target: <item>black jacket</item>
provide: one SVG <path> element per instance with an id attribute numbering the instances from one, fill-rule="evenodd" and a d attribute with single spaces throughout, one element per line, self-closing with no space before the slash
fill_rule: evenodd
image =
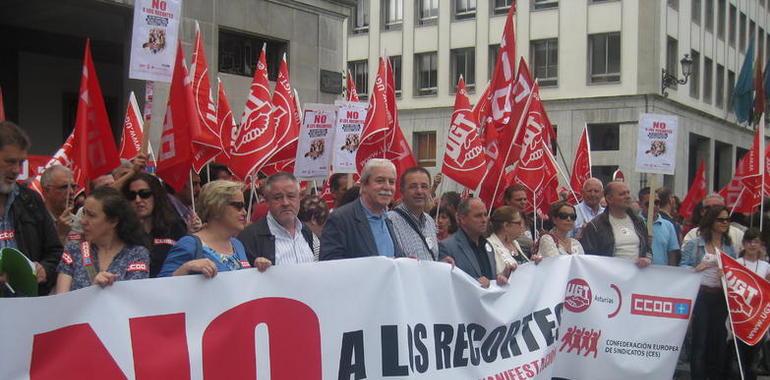
<path id="1" fill-rule="evenodd" d="M 15 239 L 18 249 L 34 262 L 38 262 L 46 269 L 47 281 L 39 285 L 39 295 L 47 295 L 56 282 L 56 270 L 62 254 L 63 249 L 53 220 L 48 212 L 42 199 L 35 191 L 20 185 L 18 194 L 11 206 L 15 233 Z"/>
<path id="2" fill-rule="evenodd" d="M 362 204 L 360 199 L 335 209 L 330 215 L 324 227 L 321 239 L 320 261 L 373 256 L 379 256 L 375 240 Z M 395 257 L 404 257 L 405 255 L 394 234 L 391 220 L 386 217 L 385 222 L 395 249 Z"/>
<path id="3" fill-rule="evenodd" d="M 612 228 L 609 219 L 609 207 L 603 213 L 599 215 L 585 226 L 580 242 L 584 250 L 585 254 L 607 256 L 615 256 L 615 241 Z M 651 257 L 650 246 L 647 233 L 647 229 L 642 219 L 629 210 L 627 213 L 631 219 L 634 225 L 636 233 L 640 240 L 639 253 L 639 257 Z"/>
<path id="4" fill-rule="evenodd" d="M 266 217 L 263 217 L 247 227 L 239 234 L 238 239 L 244 244 L 249 262 L 253 265 L 256 258 L 261 257 L 267 258 L 275 266 L 275 238 L 270 231 L 268 225 Z M 303 223 L 301 232 L 305 240 L 313 252 L 316 252 L 318 247 L 314 247 L 312 231 Z"/>

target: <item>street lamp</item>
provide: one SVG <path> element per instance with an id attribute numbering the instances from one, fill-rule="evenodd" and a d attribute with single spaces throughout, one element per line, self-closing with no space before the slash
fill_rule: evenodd
<path id="1" fill-rule="evenodd" d="M 689 54 L 685 54 L 683 58 L 680 61 L 681 66 L 684 77 L 683 79 L 679 79 L 674 75 L 667 72 L 665 68 L 662 69 L 661 80 L 661 91 L 663 96 L 666 97 L 668 96 L 667 88 L 676 88 L 676 86 L 686 84 L 691 73 L 693 61 L 689 56 Z"/>

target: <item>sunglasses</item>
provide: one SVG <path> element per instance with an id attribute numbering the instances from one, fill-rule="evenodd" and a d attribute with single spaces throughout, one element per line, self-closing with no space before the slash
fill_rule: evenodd
<path id="1" fill-rule="evenodd" d="M 245 202 L 236 201 L 227 203 L 238 211 L 243 211 L 245 208 Z"/>
<path id="2" fill-rule="evenodd" d="M 132 201 L 136 199 L 137 195 L 142 199 L 148 199 L 154 195 L 150 189 L 141 189 L 143 190 L 135 191 L 128 191 L 126 194 L 127 199 Z"/>
<path id="3" fill-rule="evenodd" d="M 575 221 L 577 217 L 577 215 L 573 213 L 566 213 L 560 212 L 555 215 L 560 219 L 565 220 L 570 220 Z"/>
<path id="4" fill-rule="evenodd" d="M 730 218 L 729 217 L 727 218 L 716 218 L 715 221 L 719 223 L 728 223 L 730 222 Z"/>

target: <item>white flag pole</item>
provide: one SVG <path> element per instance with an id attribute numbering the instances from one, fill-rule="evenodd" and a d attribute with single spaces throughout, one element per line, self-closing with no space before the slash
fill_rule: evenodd
<path id="1" fill-rule="evenodd" d="M 760 147 L 758 156 L 759 166 L 759 170 L 761 177 L 761 187 L 759 191 L 760 197 L 760 231 L 764 230 L 763 229 L 764 211 L 764 206 L 765 202 L 764 195 L 765 177 L 764 179 L 765 171 L 765 140 L 764 134 L 765 124 L 765 115 L 766 114 L 762 113 L 760 119 L 758 127 L 759 129 L 758 134 L 759 132 Z"/>
<path id="2" fill-rule="evenodd" d="M 726 306 L 728 310 L 728 316 L 733 337 L 734 345 L 736 351 L 736 355 L 738 363 L 741 380 L 745 380 L 744 373 L 742 365 L 740 356 L 740 352 L 737 341 L 738 339 L 735 333 L 734 323 L 732 315 L 729 309 L 729 301 L 727 291 L 727 285 L 725 281 L 724 275 L 721 276 L 721 281 L 723 292 L 725 298 Z M 719 268 L 723 273 L 724 269 L 721 257 L 721 250 L 715 248 L 716 253 L 718 261 Z"/>

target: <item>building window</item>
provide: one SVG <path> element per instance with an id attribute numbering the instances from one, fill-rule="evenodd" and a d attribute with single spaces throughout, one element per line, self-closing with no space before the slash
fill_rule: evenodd
<path id="1" fill-rule="evenodd" d="M 765 40 L 765 35 L 764 30 L 763 28 L 759 28 L 758 34 L 757 55 L 757 56 L 761 62 L 764 62 Z"/>
<path id="2" fill-rule="evenodd" d="M 607 124 L 588 124 L 588 131 L 591 151 L 615 151 L 619 150 L 619 140 L 620 142 L 619 129 L 620 125 L 617 123 L 609 123 Z"/>
<path id="3" fill-rule="evenodd" d="M 716 106 L 719 108 L 724 108 L 724 81 L 725 69 L 723 65 L 717 64 L 716 75 L 716 97 L 715 95 Z"/>
<path id="4" fill-rule="evenodd" d="M 751 40 L 755 38 L 755 23 L 753 20 L 749 22 L 749 40 Z"/>
<path id="5" fill-rule="evenodd" d="M 703 88 L 703 100 L 705 103 L 712 104 L 712 91 L 713 69 L 713 63 L 711 59 L 707 57 L 704 57 Z"/>
<path id="6" fill-rule="evenodd" d="M 737 14 L 737 9 L 734 5 L 730 5 L 730 9 L 728 23 L 728 42 L 730 47 L 735 47 L 736 32 Z"/>
<path id="7" fill-rule="evenodd" d="M 369 26 L 370 4 L 370 0 L 357 0 L 353 16 L 353 26 L 352 30 L 354 34 L 360 33 L 364 33 L 368 32 Z"/>
<path id="8" fill-rule="evenodd" d="M 535 77 L 538 78 L 540 86 L 556 86 L 558 83 L 558 39 L 547 39 L 543 40 L 536 40 L 530 42 L 531 50 L 532 66 L 534 70 Z"/>
<path id="9" fill-rule="evenodd" d="M 416 94 L 421 96 L 426 95 L 437 95 L 437 52 L 432 52 L 430 53 L 415 54 L 416 86 Z"/>
<path id="10" fill-rule="evenodd" d="M 494 73 L 495 68 L 500 45 L 496 44 L 497 45 L 489 45 L 488 64 L 488 80 L 491 80 Z"/>
<path id="11" fill-rule="evenodd" d="M 678 10 L 679 8 L 679 1 L 677 0 L 667 0 L 668 7 L 673 8 L 671 9 Z"/>
<path id="12" fill-rule="evenodd" d="M 705 18 L 704 22 L 706 31 L 713 33 L 714 27 L 714 0 L 705 0 Z"/>
<path id="13" fill-rule="evenodd" d="M 730 70 L 728 70 L 727 79 L 727 98 L 728 110 L 731 114 L 733 112 L 732 105 L 732 98 L 735 85 L 736 76 L 734 72 Z"/>
<path id="14" fill-rule="evenodd" d="M 724 41 L 725 37 L 726 12 L 726 0 L 718 0 L 717 17 L 717 34 L 718 38 Z"/>
<path id="15" fill-rule="evenodd" d="M 689 92 L 691 97 L 698 99 L 700 95 L 700 56 L 698 52 L 692 49 L 690 53 L 692 61 L 691 74 L 689 80 L 690 88 Z"/>
<path id="16" fill-rule="evenodd" d="M 678 77 L 678 41 L 670 36 L 667 39 L 666 62 L 666 71 L 671 74 Z"/>
<path id="17" fill-rule="evenodd" d="M 740 14 L 739 31 L 738 29 L 739 37 L 738 35 L 739 41 L 739 48 L 742 52 L 745 51 L 746 47 L 746 15 L 743 13 Z"/>
<path id="18" fill-rule="evenodd" d="M 418 0 L 418 24 L 423 25 L 434 24 L 438 18 L 439 12 L 439 0 Z"/>
<path id="19" fill-rule="evenodd" d="M 358 92 L 359 97 L 363 99 L 367 97 L 368 91 L 368 60 L 361 60 L 359 61 L 354 61 L 348 62 L 348 68 L 355 83 L 357 94 Z"/>
<path id="20" fill-rule="evenodd" d="M 608 33 L 588 35 L 589 63 L 589 69 L 590 83 L 616 82 L 620 82 L 620 64 L 621 60 L 620 41 L 620 32 Z"/>
<path id="21" fill-rule="evenodd" d="M 532 0 L 532 5 L 535 10 L 546 9 L 558 8 L 558 0 Z"/>
<path id="22" fill-rule="evenodd" d="M 471 18 L 475 17 L 476 9 L 476 0 L 454 0 L 455 10 L 455 19 L 464 19 Z"/>
<path id="23" fill-rule="evenodd" d="M 494 0 L 494 13 L 497 14 L 506 14 L 511 6 L 514 0 Z"/>
<path id="24" fill-rule="evenodd" d="M 691 14 L 692 22 L 697 25 L 700 25 L 701 17 L 701 1 L 703 0 L 692 0 L 691 3 Z"/>
<path id="25" fill-rule="evenodd" d="M 615 172 L 620 167 L 616 165 L 593 165 L 591 168 L 591 172 L 592 176 L 598 179 L 603 183 L 608 183 L 612 181 L 612 177 Z"/>
<path id="26" fill-rule="evenodd" d="M 450 51 L 451 63 L 451 70 L 452 76 L 450 79 L 450 88 L 453 90 L 461 74 L 465 80 L 466 88 L 470 93 L 474 90 L 475 84 L 475 48 L 463 48 L 461 49 L 454 49 Z"/>
<path id="27" fill-rule="evenodd" d="M 253 77 L 262 47 L 266 42 L 266 60 L 268 67 L 268 76 L 271 81 L 275 81 L 277 78 L 279 66 L 283 56 L 288 50 L 288 43 L 284 41 L 275 40 L 229 30 L 219 29 L 218 58 L 218 70 L 225 73 L 250 77 Z"/>
<path id="28" fill-rule="evenodd" d="M 402 92 L 402 60 L 401 56 L 392 56 L 389 58 L 393 70 L 395 91 L 396 96 L 401 96 Z"/>
<path id="29" fill-rule="evenodd" d="M 390 29 L 400 27 L 403 21 L 403 0 L 385 0 L 382 2 L 383 8 L 383 16 L 384 24 L 383 22 L 384 29 Z"/>
<path id="30" fill-rule="evenodd" d="M 413 132 L 413 144 L 418 166 L 425 167 L 436 167 L 436 131 L 426 131 L 424 132 Z"/>

